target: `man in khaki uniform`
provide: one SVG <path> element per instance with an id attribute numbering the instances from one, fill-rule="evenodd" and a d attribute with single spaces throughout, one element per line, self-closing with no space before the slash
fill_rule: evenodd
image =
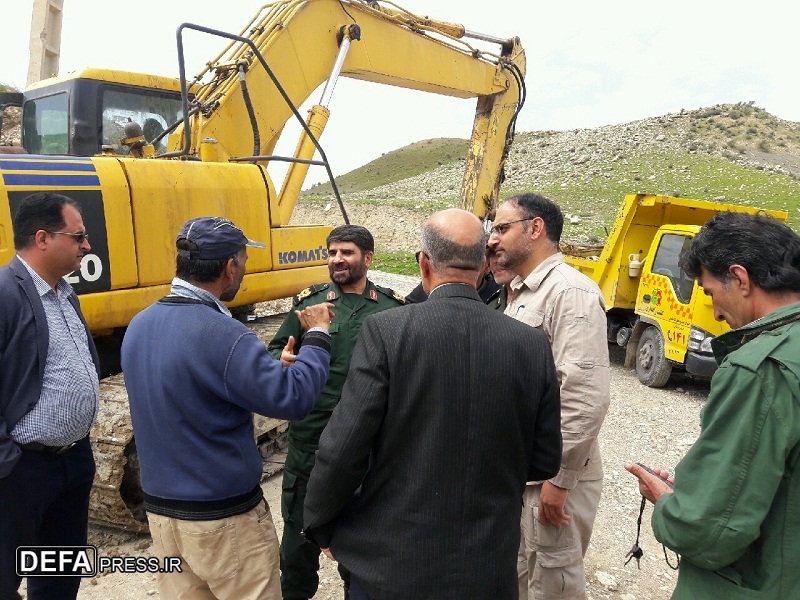
<path id="1" fill-rule="evenodd" d="M 602 488 L 602 468 L 597 437 L 609 405 L 609 365 L 604 301 L 598 286 L 591 280 L 565 263 L 558 246 L 563 226 L 563 215 L 558 205 L 538 195 L 525 194 L 508 199 L 499 207 L 489 242 L 500 266 L 517 275 L 511 283 L 511 292 L 505 314 L 543 330 L 550 339 L 561 390 L 563 451 L 560 471 L 556 477 L 544 482 L 529 482 L 524 495 L 518 568 L 520 598 L 582 600 L 586 598 L 583 559 L 588 546 Z"/>

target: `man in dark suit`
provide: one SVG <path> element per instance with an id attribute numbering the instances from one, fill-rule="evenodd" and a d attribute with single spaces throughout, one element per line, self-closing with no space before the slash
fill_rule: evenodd
<path id="1" fill-rule="evenodd" d="M 95 468 L 88 435 L 99 405 L 99 360 L 76 295 L 64 276 L 80 268 L 82 257 L 91 249 L 77 202 L 65 196 L 47 192 L 31 195 L 21 202 L 13 223 L 16 256 L 0 270 L 0 598 L 15 598 L 21 579 L 15 572 L 16 548 L 23 545 L 62 546 L 86 544 L 89 499 Z M 74 577 L 28 577 L 28 599 L 75 599 L 81 579 Z"/>
<path id="2" fill-rule="evenodd" d="M 561 446 L 559 388 L 549 344 L 542 333 L 485 307 L 474 287 L 484 260 L 486 238 L 479 220 L 468 212 L 451 209 L 434 214 L 423 227 L 419 263 L 428 301 L 370 316 L 363 324 L 340 401 L 322 437 L 305 502 L 305 534 L 352 572 L 351 599 L 516 599 L 516 557 L 519 541 L 520 496 L 527 480 L 549 478 L 559 471 Z"/>

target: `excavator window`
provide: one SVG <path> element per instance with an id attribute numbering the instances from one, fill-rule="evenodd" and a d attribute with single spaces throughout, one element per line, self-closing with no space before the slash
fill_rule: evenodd
<path id="1" fill-rule="evenodd" d="M 182 109 L 180 95 L 173 93 L 165 93 L 150 89 L 116 87 L 112 89 L 104 89 L 102 96 L 102 144 L 119 146 L 119 141 L 125 137 L 124 128 L 129 119 L 138 123 L 142 128 L 146 141 L 151 142 L 172 124 L 182 118 Z M 166 152 L 166 137 L 156 142 L 156 152 Z M 121 147 L 115 151 L 120 154 L 127 153 L 127 148 Z"/>
<path id="2" fill-rule="evenodd" d="M 26 102 L 23 109 L 23 134 L 22 145 L 30 154 L 67 154 L 69 150 L 68 93 L 59 93 Z"/>

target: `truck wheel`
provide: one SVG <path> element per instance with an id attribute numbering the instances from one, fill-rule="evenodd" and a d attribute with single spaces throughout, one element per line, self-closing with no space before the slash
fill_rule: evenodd
<path id="1" fill-rule="evenodd" d="M 663 387 L 669 379 L 672 369 L 672 365 L 666 358 L 664 352 L 664 341 L 661 333 L 656 327 L 650 326 L 643 332 L 639 341 L 636 360 L 636 373 L 641 383 L 647 386 L 657 388 Z"/>

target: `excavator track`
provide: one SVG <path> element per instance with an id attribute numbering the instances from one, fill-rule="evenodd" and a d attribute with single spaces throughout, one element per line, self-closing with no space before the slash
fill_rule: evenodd
<path id="1" fill-rule="evenodd" d="M 98 415 L 90 435 L 96 463 L 96 472 L 89 507 L 89 519 L 94 523 L 135 532 L 145 533 L 149 531 L 143 504 L 143 497 L 139 475 L 139 466 L 123 374 L 117 374 L 102 379 L 100 383 L 100 405 Z M 282 470 L 285 458 L 285 450 L 288 444 L 288 425 L 286 421 L 255 415 L 254 420 L 257 441 L 264 465 L 262 481 Z M 263 341 L 268 344 L 285 318 L 284 313 L 256 318 L 246 324 Z"/>

